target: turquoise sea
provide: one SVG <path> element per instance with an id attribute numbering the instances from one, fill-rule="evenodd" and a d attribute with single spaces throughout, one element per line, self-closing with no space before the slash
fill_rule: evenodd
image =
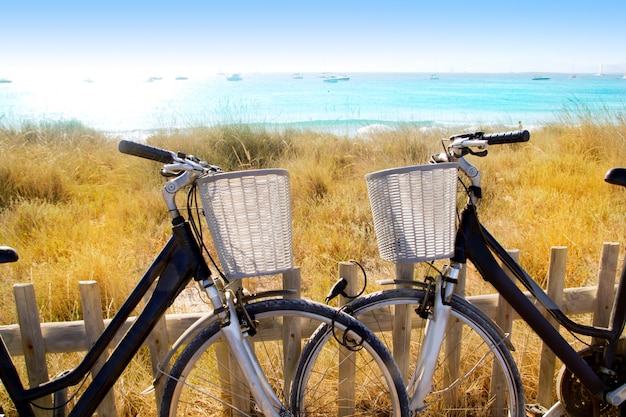
<path id="1" fill-rule="evenodd" d="M 626 80 L 624 74 L 579 74 L 573 77 L 569 74 L 539 74 L 549 79 L 532 80 L 538 74 L 477 74 L 445 73 L 436 75 L 419 73 L 364 73 L 342 74 L 349 77 L 348 81 L 326 82 L 320 73 L 303 73 L 299 80 L 288 74 L 243 73 L 241 81 L 228 81 L 225 75 L 150 77 L 107 77 L 84 79 L 78 77 L 18 78 L 0 84 L 0 124 L 13 126 L 28 121 L 78 120 L 88 126 L 114 134 L 144 137 L 154 130 L 229 123 L 256 123 L 279 127 L 288 126 L 328 130 L 341 134 L 353 134 L 361 127 L 376 124 L 393 126 L 406 123 L 421 126 L 458 125 L 459 129 L 493 125 L 517 127 L 519 122 L 529 128 L 558 120 L 567 112 L 579 113 L 589 111 L 606 120 L 607 114 L 623 114 L 626 109 Z"/>

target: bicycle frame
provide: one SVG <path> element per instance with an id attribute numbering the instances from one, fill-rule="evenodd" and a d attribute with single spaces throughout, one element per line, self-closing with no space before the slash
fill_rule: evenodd
<path id="1" fill-rule="evenodd" d="M 114 349 L 98 374 L 93 379 L 68 416 L 86 416 L 94 413 L 101 400 L 112 387 L 167 309 L 192 278 L 198 281 L 210 280 L 210 271 L 203 258 L 189 224 L 179 217 L 173 221 L 173 235 L 159 254 L 101 335 L 76 368 L 37 387 L 24 388 L 12 359 L 4 342 L 0 343 L 0 377 L 20 416 L 34 416 L 32 401 L 63 390 L 80 382 L 89 372 L 96 361 L 105 351 L 117 333 L 156 281 L 156 286 L 149 300 L 130 328 Z"/>
<path id="2" fill-rule="evenodd" d="M 624 385 L 611 391 L 603 379 L 592 368 L 570 345 L 552 325 L 539 309 L 518 287 L 496 260 L 496 256 L 546 309 L 567 329 L 578 334 L 604 339 L 608 342 L 603 348 L 603 361 L 609 369 L 617 353 L 615 348 L 626 322 L 626 266 L 622 271 L 614 305 L 611 325 L 608 329 L 582 325 L 567 318 L 554 302 L 496 240 L 479 221 L 474 204 L 468 204 L 463 211 L 455 242 L 455 254 L 451 262 L 438 281 L 434 296 L 434 304 L 432 313 L 425 331 L 424 346 L 419 356 L 415 371 L 408 387 L 411 409 L 418 411 L 426 406 L 425 398 L 430 393 L 432 374 L 444 336 L 444 331 L 450 314 L 446 299 L 455 285 L 457 273 L 462 265 L 469 259 L 484 279 L 494 287 L 520 316 L 550 348 L 569 370 L 573 372 L 590 393 L 614 405 L 619 405 L 624 399 Z"/>
<path id="3" fill-rule="evenodd" d="M 569 320 L 553 301 L 549 297 L 507 253 L 480 223 L 476 215 L 474 206 L 469 205 L 462 214 L 461 223 L 457 237 L 457 253 L 454 260 L 463 263 L 467 258 L 471 261 L 483 278 L 493 286 L 520 316 L 538 335 L 563 362 L 580 380 L 583 385 L 593 394 L 603 399 L 608 388 L 602 379 L 579 355 L 550 323 L 539 310 L 513 282 L 494 258 L 493 253 L 511 270 L 513 274 L 530 292 L 564 327 L 576 333 L 605 339 L 609 344 L 616 343 L 623 327 L 626 318 L 623 313 L 626 302 L 625 286 L 620 285 L 616 297 L 614 312 L 612 323 L 610 329 L 603 329 L 580 325 Z M 613 358 L 605 358 L 608 362 Z M 621 281 L 625 278 L 622 273 Z"/>

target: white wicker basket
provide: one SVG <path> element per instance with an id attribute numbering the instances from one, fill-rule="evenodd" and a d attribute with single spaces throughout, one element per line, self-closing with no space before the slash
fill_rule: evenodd
<path id="1" fill-rule="evenodd" d="M 208 225 L 225 275 L 232 279 L 281 273 L 293 269 L 292 226 L 289 173 L 284 169 L 262 169 L 222 173 L 210 176 L 198 180 L 199 192 Z"/>
<path id="2" fill-rule="evenodd" d="M 366 181 L 380 256 L 386 260 L 397 263 L 414 263 L 452 257 L 454 250 L 454 243 L 456 219 L 456 197 L 457 163 L 442 163 L 407 167 L 385 170 L 366 175 Z"/>

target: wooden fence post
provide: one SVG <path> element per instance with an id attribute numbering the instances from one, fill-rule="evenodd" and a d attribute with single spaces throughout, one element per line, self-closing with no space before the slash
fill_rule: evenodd
<path id="1" fill-rule="evenodd" d="M 567 247 L 560 246 L 551 248 L 551 252 L 547 285 L 548 287 L 547 294 L 555 303 L 560 308 L 562 305 L 567 254 Z M 556 356 L 545 343 L 542 343 L 540 366 L 539 372 L 537 394 L 537 402 L 545 407 L 549 407 L 553 404 L 552 397 L 552 392 L 554 384 L 554 377 L 556 362 Z M 557 330 L 559 326 L 555 319 L 546 312 L 544 314 Z"/>
<path id="2" fill-rule="evenodd" d="M 80 281 L 79 285 L 85 329 L 88 346 L 92 346 L 103 332 L 105 327 L 102 312 L 102 308 L 99 285 L 96 281 Z M 107 417 L 115 417 L 116 415 L 114 388 L 112 388 L 103 399 L 98 409 L 98 416 Z M 102 355 L 96 362 L 92 368 L 92 375 L 96 375 L 100 370 L 108 358 Z M 108 357 L 108 350 L 104 352 Z"/>
<path id="3" fill-rule="evenodd" d="M 301 323 L 299 319 L 295 317 L 285 317 L 283 325 L 283 345 L 284 367 L 284 394 L 286 399 L 289 394 L 290 388 L 290 384 L 292 380 L 301 351 L 301 342 L 302 336 Z M 290 298 L 301 298 L 301 274 L 298 266 L 282 274 L 283 280 L 283 289 L 296 291 Z"/>
<path id="4" fill-rule="evenodd" d="M 393 356 L 403 376 L 405 384 L 408 383 L 412 373 L 412 369 L 410 369 L 410 348 L 412 328 L 411 315 L 412 311 L 409 305 L 396 305 L 394 312 L 392 332 L 393 348 Z M 412 280 L 414 273 L 414 264 L 401 264 L 397 263 L 395 266 L 395 278 L 398 280 Z M 396 288 L 406 287 L 401 284 L 397 284 Z"/>
<path id="5" fill-rule="evenodd" d="M 444 386 L 450 386 L 458 379 L 461 367 L 461 349 L 458 348 L 464 343 L 468 343 L 463 341 L 463 325 L 455 318 L 451 317 L 448 324 L 447 335 L 444 341 L 445 372 L 443 376 L 444 380 Z M 458 278 L 458 283 L 455 289 L 455 293 L 461 297 L 465 297 L 466 287 L 467 266 L 463 265 Z M 457 389 L 453 389 L 444 394 L 446 404 L 453 405 L 458 405 L 463 393 L 459 393 Z"/>
<path id="6" fill-rule="evenodd" d="M 355 405 L 355 399 L 354 395 L 355 389 L 355 361 L 350 357 L 354 357 L 354 352 L 340 346 L 339 357 L 339 385 L 338 389 L 339 395 L 338 411 L 337 416 L 350 416 L 354 414 Z M 357 276 L 358 274 L 358 266 L 352 262 L 340 262 L 338 274 L 340 278 L 345 278 L 348 284 L 345 290 L 345 294 L 352 295 L 357 294 L 358 288 Z M 340 294 L 339 301 L 340 307 L 346 304 L 351 300 Z"/>
<path id="7" fill-rule="evenodd" d="M 496 322 L 499 326 L 506 334 L 510 334 L 512 330 L 513 316 L 513 309 L 499 293 L 498 295 L 498 299 L 496 317 Z M 508 253 L 513 259 L 515 262 L 519 262 L 519 250 L 509 250 Z M 502 265 L 502 266 L 507 274 L 511 279 L 515 279 L 513 274 L 506 266 Z"/>
<path id="8" fill-rule="evenodd" d="M 609 327 L 610 320 L 614 298 L 614 287 L 616 276 L 620 244 L 613 242 L 605 242 L 602 249 L 598 280 L 598 287 L 594 304 L 593 319 L 593 325 L 600 327 Z M 594 338 L 592 344 L 602 341 Z"/>
<path id="9" fill-rule="evenodd" d="M 236 410 L 241 410 L 246 413 L 250 412 L 249 408 L 250 404 L 249 400 L 251 395 L 249 388 L 246 383 L 247 379 L 237 361 L 230 350 L 228 345 L 225 340 L 223 344 L 224 349 L 216 349 L 216 354 L 220 356 L 219 361 L 224 364 L 228 364 L 228 373 L 230 379 L 225 381 L 230 381 L 230 390 L 225 390 L 224 395 L 232 394 L 232 403 L 236 409 L 232 413 L 233 417 L 239 417 L 244 415 Z M 242 287 L 242 280 L 238 279 L 231 281 L 231 289 L 235 292 Z M 254 350 L 254 345 L 252 342 L 252 347 Z"/>
<path id="10" fill-rule="evenodd" d="M 157 414 L 160 410 L 160 401 L 163 395 L 164 385 L 166 381 L 166 378 L 160 378 L 160 373 L 159 368 L 169 349 L 169 339 L 167 329 L 165 316 L 161 317 L 148 337 L 146 342 L 147 342 L 150 354 L 151 362 L 151 366 L 153 377 L 153 385 L 155 397 L 155 401 L 157 409 Z M 147 303 L 157 283 L 154 283 L 151 290 L 144 298 L 144 302 Z"/>
<path id="11" fill-rule="evenodd" d="M 16 304 L 21 337 L 22 347 L 25 359 L 30 387 L 34 387 L 49 380 L 46 358 L 46 352 L 39 317 L 39 312 L 37 304 L 33 285 L 29 283 L 27 284 L 17 284 L 13 287 Z M 37 407 L 33 408 L 37 417 L 52 416 L 50 409 L 53 404 L 51 396 L 46 396 L 34 402 L 40 407 L 48 408 L 48 411 Z"/>
<path id="12" fill-rule="evenodd" d="M 498 301 L 495 322 L 509 338 L 512 331 L 513 315 L 514 310 L 512 308 L 502 295 L 498 294 Z M 506 399 L 504 395 L 505 382 L 504 377 L 498 370 L 495 364 L 493 366 L 490 391 L 490 397 L 495 399 L 494 409 L 499 410 L 504 410 L 506 405 L 505 403 Z M 519 259 L 519 250 L 509 250 L 508 253 L 516 263 Z M 505 271 L 511 280 L 515 280 L 513 273 L 506 266 L 502 265 Z"/>

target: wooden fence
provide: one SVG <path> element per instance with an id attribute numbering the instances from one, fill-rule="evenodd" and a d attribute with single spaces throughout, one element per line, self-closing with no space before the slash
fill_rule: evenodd
<path id="1" fill-rule="evenodd" d="M 32 284 L 20 284 L 13 286 L 18 315 L 18 324 L 0 326 L 0 335 L 12 355 L 24 355 L 30 387 L 47 381 L 49 377 L 46 362 L 46 353 L 62 353 L 86 351 L 110 321 L 103 320 L 99 286 L 94 280 L 79 283 L 84 321 L 40 323 L 35 294 Z M 564 284 L 567 247 L 553 247 L 551 251 L 547 288 L 548 293 L 567 314 L 593 313 L 593 325 L 608 326 L 615 292 L 619 250 L 619 243 L 605 243 L 602 250 L 597 286 L 564 289 Z M 153 373 L 157 374 L 157 365 L 167 352 L 171 341 L 175 340 L 204 313 L 167 314 L 157 326 L 147 342 L 152 359 Z M 506 333 L 511 333 L 513 320 L 518 319 L 516 313 L 496 294 L 467 297 L 469 301 L 477 306 L 498 323 Z M 537 381 L 538 402 L 545 406 L 551 405 L 556 362 L 555 357 L 545 345 L 541 352 L 539 373 Z M 396 333 L 393 341 L 398 350 L 393 354 L 404 373 L 409 369 L 408 359 L 401 354 L 403 343 L 408 343 L 408 339 L 401 333 Z M 339 275 L 347 279 L 350 285 L 356 285 L 357 265 L 343 261 L 339 266 Z M 300 270 L 296 268 L 283 276 L 283 287 L 299 291 L 300 281 Z M 114 393 L 112 391 L 98 409 L 99 416 L 116 416 Z M 396 269 L 396 279 L 413 279 L 413 265 L 397 264 Z M 135 318 L 130 318 L 118 335 L 118 339 L 130 326 Z M 159 399 L 162 387 L 155 386 L 155 394 Z M 42 406 L 51 406 L 51 399 L 44 399 Z M 96 373 L 103 363 L 98 362 L 92 371 Z M 459 285 L 458 291 L 463 295 L 466 290 Z M 517 251 L 511 251 L 514 258 L 518 256 Z M 50 415 L 38 410 L 38 415 Z M 401 316 L 393 320 L 405 320 Z"/>

